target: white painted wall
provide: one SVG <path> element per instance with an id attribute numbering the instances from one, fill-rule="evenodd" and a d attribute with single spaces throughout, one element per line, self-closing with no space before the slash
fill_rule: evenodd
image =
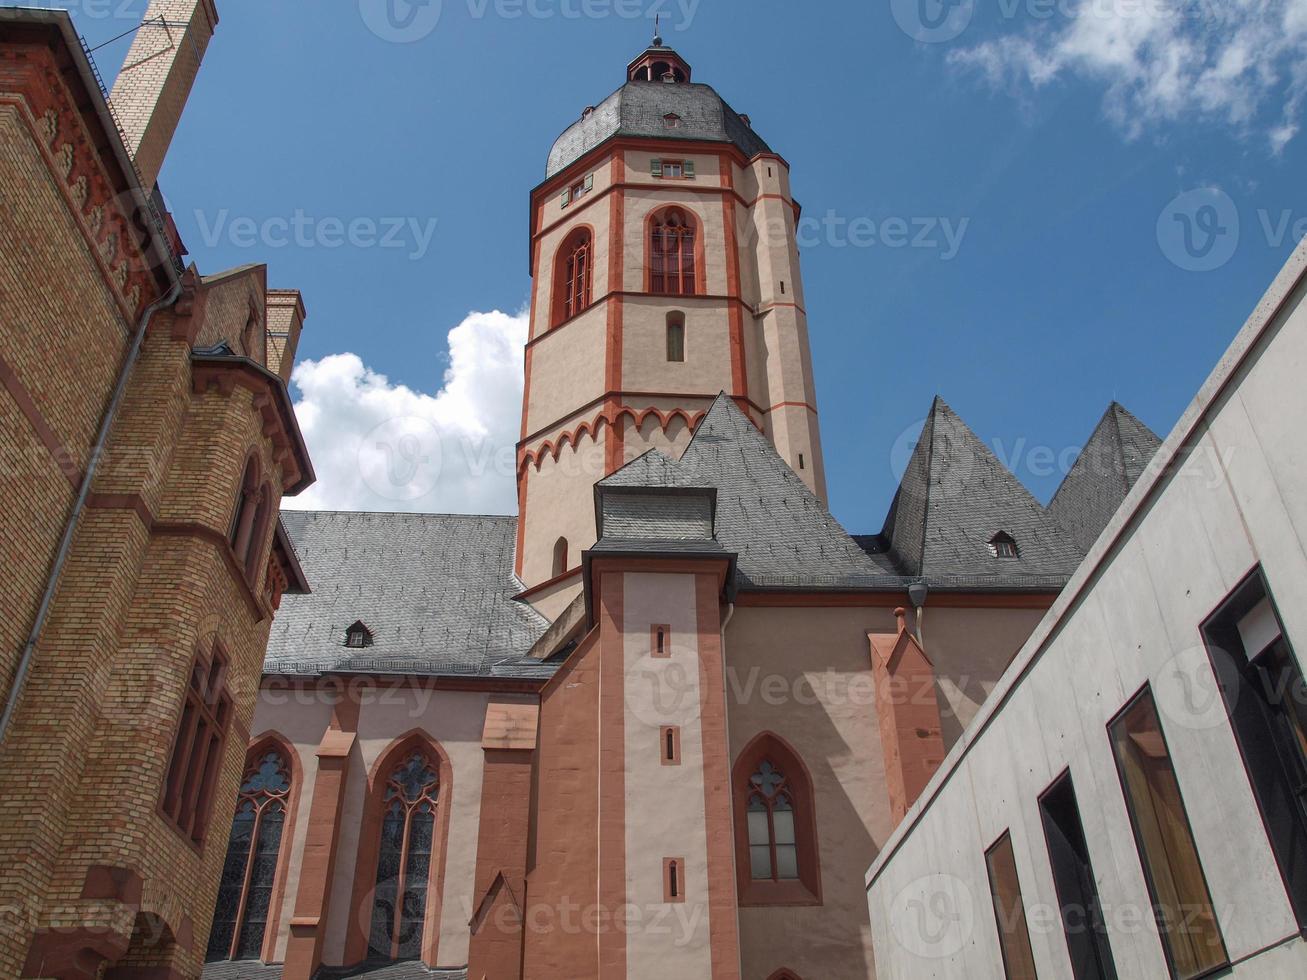
<path id="1" fill-rule="evenodd" d="M 1067 589 L 1024 648 L 866 875 L 878 978 L 1002 978 L 1003 972 L 983 852 L 1007 829 L 1011 832 L 1038 973 L 1045 980 L 1072 977 L 1036 799 L 1061 771 L 1070 767 L 1120 980 L 1166 977 L 1168 973 L 1105 726 L 1146 682 L 1152 687 L 1224 939 L 1237 977 L 1307 976 L 1307 944 L 1301 941 L 1199 633 L 1199 626 L 1254 566 L 1260 563 L 1298 656 L 1307 647 L 1307 441 L 1301 425 L 1307 414 L 1307 308 L 1303 301 L 1307 249 L 1300 246 Z M 1208 699 L 1186 700 L 1186 684 L 1194 684 Z"/>

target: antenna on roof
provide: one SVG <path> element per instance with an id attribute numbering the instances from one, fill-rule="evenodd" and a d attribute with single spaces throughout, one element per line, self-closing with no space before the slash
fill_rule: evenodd
<path id="1" fill-rule="evenodd" d="M 661 47 L 663 44 L 663 39 L 660 32 L 660 13 L 655 15 L 655 31 L 653 39 L 653 47 Z"/>

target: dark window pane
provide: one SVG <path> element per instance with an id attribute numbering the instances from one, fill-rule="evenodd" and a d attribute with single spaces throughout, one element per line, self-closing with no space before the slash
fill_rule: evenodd
<path id="1" fill-rule="evenodd" d="M 1073 786 L 1069 773 L 1058 779 L 1039 801 L 1064 931 L 1074 977 L 1078 980 L 1117 980 Z"/>
<path id="2" fill-rule="evenodd" d="M 235 932 L 239 908 L 249 857 L 251 837 L 255 819 L 255 807 L 248 801 L 242 801 L 233 819 L 228 848 L 221 877 L 206 960 L 228 959 Z"/>
<path id="3" fill-rule="evenodd" d="M 274 802 L 267 805 L 260 820 L 259 833 L 252 860 L 249 889 L 246 902 L 245 918 L 236 952 L 237 958 L 258 958 L 262 949 L 278 861 L 285 811 L 281 803 Z"/>

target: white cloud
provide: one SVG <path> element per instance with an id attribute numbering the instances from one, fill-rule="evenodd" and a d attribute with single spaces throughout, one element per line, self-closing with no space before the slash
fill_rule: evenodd
<path id="1" fill-rule="evenodd" d="M 1242 135 L 1259 133 L 1276 153 L 1297 133 L 1297 117 L 1307 90 L 1307 0 L 1069 0 L 1057 6 L 1065 14 L 1016 35 L 1000 37 L 951 54 L 950 63 L 979 72 L 995 86 L 1021 94 L 1039 89 L 1060 79 L 1076 77 L 1104 86 L 1104 114 L 1133 139 L 1155 125 L 1196 118 L 1231 126 Z"/>
<path id="2" fill-rule="evenodd" d="M 297 364 L 292 380 L 300 395 L 294 406 L 317 474 L 317 484 L 284 504 L 294 508 L 487 514 L 515 514 L 514 454 L 520 428 L 523 358 L 528 319 L 526 312 L 513 316 L 495 311 L 471 313 L 447 335 L 451 360 L 440 390 L 433 394 L 413 390 L 369 369 L 356 353 L 335 354 Z"/>

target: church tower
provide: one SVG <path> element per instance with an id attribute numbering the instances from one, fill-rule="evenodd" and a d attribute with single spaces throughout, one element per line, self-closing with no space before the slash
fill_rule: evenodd
<path id="1" fill-rule="evenodd" d="M 626 83 L 597 106 L 591 106 L 558 138 L 549 155 L 546 180 L 531 193 L 531 270 L 533 281 L 521 438 L 517 453 L 520 526 L 516 568 L 538 608 L 552 616 L 578 592 L 580 553 L 596 541 L 592 484 L 652 448 L 678 457 L 715 397 L 724 391 L 766 436 L 797 475 L 824 501 L 825 481 L 796 236 L 799 208 L 791 196 L 788 164 L 710 86 L 694 82 L 689 64 L 658 37 L 628 66 Z"/>

